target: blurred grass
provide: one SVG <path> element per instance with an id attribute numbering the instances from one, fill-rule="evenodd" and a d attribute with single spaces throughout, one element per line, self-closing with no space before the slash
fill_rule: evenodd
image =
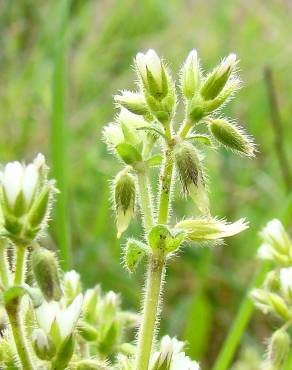
<path id="1" fill-rule="evenodd" d="M 64 67 L 66 71 L 66 86 L 62 85 L 63 77 L 59 79 L 56 73 L 56 44 L 61 40 L 56 35 L 59 29 L 60 2 L 39 0 L 38 6 L 31 0 L 18 2 L 2 1 L 0 5 L 0 157 L 2 162 L 18 158 L 31 159 L 39 150 L 47 154 L 52 167 L 61 158 L 50 153 L 51 122 L 60 122 L 51 116 L 53 103 L 62 104 L 58 97 L 66 89 L 66 115 L 61 111 L 60 116 L 65 128 L 64 138 L 66 145 L 61 146 L 61 132 L 55 131 L 59 150 L 63 152 L 66 163 L 58 176 L 65 176 L 67 191 L 67 206 L 61 208 L 69 214 L 70 227 L 68 239 L 72 241 L 72 261 L 75 268 L 83 274 L 83 281 L 86 286 L 102 281 L 104 289 L 113 289 L 124 294 L 124 306 L 138 309 L 142 271 L 130 278 L 120 265 L 120 244 L 117 240 L 109 197 L 109 182 L 120 167 L 106 152 L 105 146 L 101 142 L 101 128 L 114 117 L 112 95 L 120 88 L 134 89 L 134 74 L 130 66 L 136 52 L 152 47 L 165 56 L 175 73 L 191 48 L 198 48 L 205 68 L 209 68 L 228 52 L 235 51 L 241 60 L 240 66 L 244 87 L 225 113 L 238 119 L 256 138 L 260 151 L 255 161 L 246 161 L 219 149 L 220 156 L 208 153 L 207 162 L 210 172 L 213 213 L 231 220 L 245 216 L 250 222 L 250 229 L 221 248 L 211 250 L 186 248 L 180 258 L 170 263 L 166 291 L 165 307 L 162 314 L 162 330 L 189 340 L 189 353 L 199 359 L 209 369 L 229 330 L 256 266 L 254 255 L 259 242 L 256 232 L 271 218 L 281 213 L 287 202 L 283 181 L 273 146 L 274 134 L 270 124 L 268 101 L 263 78 L 263 70 L 266 65 L 272 66 L 280 104 L 285 134 L 285 149 L 288 157 L 292 155 L 291 144 L 292 134 L 290 127 L 292 85 L 290 77 L 292 49 L 290 39 L 291 29 L 291 2 L 275 0 L 264 2 L 257 0 L 198 1 L 126 0 L 91 1 L 71 0 L 67 26 L 67 49 Z M 244 334 L 243 343 L 249 343 L 254 335 L 260 344 L 271 328 L 265 322 L 257 323 L 260 317 L 257 313 Z M 192 214 L 192 205 L 177 198 L 175 207 L 179 215 Z M 138 235 L 141 229 L 135 221 L 127 234 Z M 53 244 L 57 241 L 57 222 L 52 227 Z M 52 101 L 51 86 L 55 77 L 55 97 Z M 59 241 L 59 247 L 68 243 Z M 288 216 L 291 221 L 291 207 Z"/>

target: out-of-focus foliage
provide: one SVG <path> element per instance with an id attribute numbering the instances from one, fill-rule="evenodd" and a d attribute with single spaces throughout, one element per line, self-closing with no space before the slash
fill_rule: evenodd
<path id="1" fill-rule="evenodd" d="M 221 156 L 208 155 L 208 167 L 210 171 L 210 187 L 214 214 L 225 215 L 230 219 L 245 217 L 250 221 L 250 230 L 230 241 L 229 247 L 215 250 L 199 249 L 186 249 L 182 259 L 173 261 L 169 267 L 165 306 L 162 315 L 163 330 L 189 340 L 189 354 L 207 364 L 212 362 L 230 325 L 256 266 L 254 255 L 259 242 L 257 232 L 268 220 L 281 214 L 287 204 L 287 195 L 274 147 L 275 136 L 272 128 L 266 88 L 263 78 L 264 66 L 272 67 L 283 123 L 286 155 L 291 157 L 292 130 L 290 129 L 292 84 L 290 79 L 292 50 L 290 38 L 292 29 L 291 20 L 292 6 L 289 1 L 231 0 L 190 1 L 134 0 L 83 1 L 72 0 L 68 25 L 67 80 L 67 111 L 66 130 L 68 137 L 69 168 L 68 168 L 70 228 L 74 266 L 81 273 L 87 286 L 101 280 L 106 290 L 113 289 L 122 293 L 127 307 L 138 308 L 142 270 L 134 277 L 128 277 L 120 265 L 120 244 L 117 240 L 109 197 L 109 181 L 120 168 L 106 152 L 105 146 L 101 141 L 101 128 L 113 115 L 112 94 L 121 88 L 133 88 L 133 73 L 129 67 L 137 51 L 153 48 L 170 61 L 174 70 L 191 48 L 197 48 L 205 65 L 213 65 L 224 55 L 235 51 L 239 58 L 243 87 L 237 98 L 230 106 L 230 115 L 239 117 L 240 121 L 256 139 L 260 150 L 255 160 L 243 161 L 222 150 Z M 31 158 L 40 150 L 50 156 L 51 85 L 54 48 L 56 44 L 59 18 L 59 1 L 4 1 L 0 5 L 0 159 L 2 163 L 17 158 Z M 261 340 L 269 333 L 269 327 L 258 318 L 251 325 L 246 335 L 246 342 L 255 333 Z M 179 200 L 174 204 L 178 213 L 192 215 L 192 205 Z M 127 234 L 131 235 L 138 226 L 134 224 Z M 47 242 L 53 244 L 55 230 L 52 226 L 52 239 Z"/>

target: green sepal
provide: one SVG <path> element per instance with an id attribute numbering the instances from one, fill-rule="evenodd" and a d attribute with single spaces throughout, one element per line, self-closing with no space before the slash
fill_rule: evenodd
<path id="1" fill-rule="evenodd" d="M 66 369 L 72 357 L 74 352 L 75 342 L 74 336 L 71 334 L 62 342 L 58 350 L 55 358 L 52 364 L 52 369 L 57 370 L 62 370 Z"/>
<path id="2" fill-rule="evenodd" d="M 137 240 L 133 239 L 128 239 L 127 243 L 125 247 L 124 258 L 125 263 L 127 268 L 131 273 L 134 272 L 141 261 L 147 254 L 148 253 L 148 249 L 147 245 Z"/>
<path id="3" fill-rule="evenodd" d="M 28 214 L 28 222 L 32 229 L 37 228 L 42 222 L 46 214 L 49 202 L 49 200 L 51 189 L 51 184 L 49 184 L 45 186 L 41 192 L 36 198 Z"/>
<path id="4" fill-rule="evenodd" d="M 14 206 L 13 212 L 14 216 L 19 217 L 23 215 L 25 213 L 26 209 L 26 203 L 25 198 L 23 192 L 24 191 L 20 191 L 17 196 L 15 201 Z"/>
<path id="5" fill-rule="evenodd" d="M 87 341 L 94 341 L 96 340 L 98 336 L 98 332 L 94 326 L 89 324 L 84 321 L 83 321 L 78 324 L 78 332 L 82 338 L 86 340 Z"/>
<path id="6" fill-rule="evenodd" d="M 142 159 L 142 157 L 138 150 L 132 145 L 127 143 L 120 143 L 115 147 L 117 152 L 120 157 L 126 164 L 131 165 L 141 161 Z"/>
<path id="7" fill-rule="evenodd" d="M 149 124 L 149 125 L 137 128 L 136 130 L 140 130 L 154 132 L 154 133 L 159 135 L 160 136 L 165 139 L 166 137 L 164 133 L 159 126 L 153 124 Z"/>

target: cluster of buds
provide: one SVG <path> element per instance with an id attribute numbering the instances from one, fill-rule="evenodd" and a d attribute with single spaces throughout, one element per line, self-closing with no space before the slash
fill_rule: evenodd
<path id="1" fill-rule="evenodd" d="M 52 198 L 56 190 L 54 186 L 54 181 L 47 180 L 47 169 L 44 156 L 42 154 L 38 154 L 34 161 L 27 165 L 22 164 L 16 161 L 7 164 L 1 174 L 0 198 L 2 218 L 1 232 L 2 236 L 10 239 L 13 243 L 25 245 L 35 239 L 45 227 Z"/>
<path id="2" fill-rule="evenodd" d="M 267 368 L 280 369 L 282 366 L 290 350 L 290 337 L 287 331 L 292 319 L 292 263 L 291 259 L 292 253 L 292 244 L 288 234 L 279 220 L 275 219 L 268 223 L 261 233 L 263 243 L 260 247 L 258 253 L 259 258 L 274 261 L 276 264 L 276 268 L 269 272 L 266 277 L 262 288 L 253 290 L 250 294 L 256 305 L 265 314 L 270 313 L 274 314 L 280 318 L 284 323 L 283 327 L 276 331 L 274 333 L 269 341 L 266 364 Z"/>

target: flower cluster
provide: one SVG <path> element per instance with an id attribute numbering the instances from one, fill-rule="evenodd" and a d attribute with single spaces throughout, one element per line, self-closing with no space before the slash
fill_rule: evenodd
<path id="1" fill-rule="evenodd" d="M 129 272 L 134 272 L 141 261 L 148 261 L 148 277 L 142 322 L 139 330 L 135 369 L 148 370 L 151 362 L 152 341 L 155 331 L 155 319 L 148 317 L 148 310 L 155 316 L 158 312 L 161 285 L 167 260 L 175 255 L 185 241 L 192 241 L 201 245 L 208 243 L 218 244 L 225 238 L 240 233 L 248 227 L 244 219 L 231 223 L 213 217 L 208 194 L 207 175 L 204 163 L 204 148 L 214 149 L 218 144 L 238 154 L 249 157 L 254 156 L 255 148 L 253 141 L 234 121 L 218 116 L 222 108 L 233 96 L 240 86 L 237 70 L 238 61 L 235 54 L 231 54 L 225 58 L 209 73 L 204 73 L 196 50 L 191 51 L 182 65 L 177 84 L 166 63 L 154 50 L 150 49 L 145 53 L 138 53 L 133 61 L 137 79 L 137 91 L 122 91 L 114 97 L 118 113 L 113 121 L 104 128 L 104 138 L 110 152 L 121 162 L 122 168 L 113 181 L 112 192 L 113 207 L 115 212 L 118 238 L 126 231 L 137 208 L 139 208 L 145 233 L 144 241 L 130 238 L 126 241 L 124 251 L 124 263 Z M 194 217 L 174 223 L 170 219 L 170 213 L 174 186 L 178 179 L 180 184 L 182 196 L 192 199 L 194 206 Z M 196 368 L 182 353 L 172 355 L 163 350 L 152 365 L 153 369 Z M 160 171 L 158 178 L 158 194 L 153 195 L 152 186 L 155 175 L 152 171 L 153 167 L 158 167 Z M 175 122 L 177 108 L 180 103 L 184 106 L 184 120 Z M 127 359 L 123 357 L 122 361 L 127 364 Z M 154 307 L 145 309 L 148 304 Z M 131 368 L 125 364 L 124 369 Z"/>
<path id="2" fill-rule="evenodd" d="M 287 233 L 279 220 L 275 219 L 268 223 L 261 233 L 263 243 L 260 247 L 258 253 L 259 258 L 274 261 L 277 266 L 267 274 L 262 288 L 253 290 L 250 295 L 254 301 L 256 306 L 266 314 L 271 313 L 275 315 L 282 320 L 284 324 L 281 328 L 274 332 L 269 342 L 268 349 L 268 357 L 265 363 L 267 368 L 271 367 L 276 369 L 281 368 L 286 357 L 289 352 L 290 344 L 290 337 L 287 330 L 291 323 L 292 317 L 292 263 L 291 259 L 292 253 L 292 243 Z"/>

